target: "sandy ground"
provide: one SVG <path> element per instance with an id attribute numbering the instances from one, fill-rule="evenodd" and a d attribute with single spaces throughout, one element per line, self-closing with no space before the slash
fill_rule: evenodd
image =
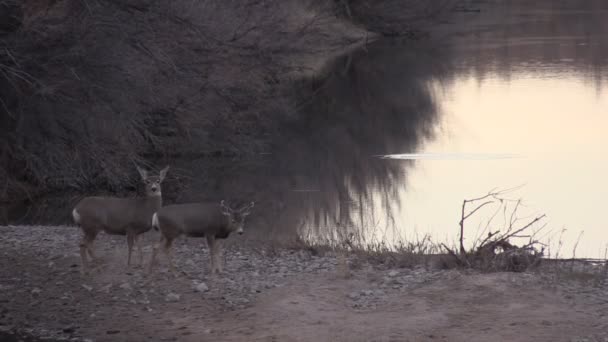
<path id="1" fill-rule="evenodd" d="M 182 240 L 177 243 L 175 260 L 180 272 L 176 278 L 167 271 L 161 254 L 161 265 L 152 276 L 141 267 L 126 268 L 126 244 L 121 237 L 99 236 L 96 250 L 103 260 L 89 276 L 81 276 L 77 244 L 79 233 L 75 227 L 0 227 L 0 331 L 19 331 L 58 339 L 100 341 L 471 341 L 608 341 L 608 289 L 572 283 L 552 284 L 536 273 L 505 273 L 483 274 L 451 270 L 393 269 L 352 260 L 352 276 L 345 279 L 343 270 L 333 256 L 315 256 L 306 251 L 283 250 L 260 250 L 231 247 L 226 252 L 226 273 L 219 276 L 206 275 L 208 255 L 202 240 Z M 156 237 L 151 232 L 144 244 L 151 243 Z M 149 257 L 149 247 L 144 249 L 145 262 Z"/>

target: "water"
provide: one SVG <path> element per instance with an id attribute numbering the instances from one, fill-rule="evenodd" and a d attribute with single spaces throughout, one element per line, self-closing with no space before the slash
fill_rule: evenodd
<path id="1" fill-rule="evenodd" d="M 429 139 L 414 153 L 431 154 L 432 158 L 416 158 L 415 166 L 408 169 L 408 189 L 401 194 L 404 206 L 399 215 L 401 226 L 448 240 L 455 238 L 456 227 L 461 215 L 459 204 L 463 199 L 477 197 L 496 187 L 505 188 L 526 184 L 508 197 L 522 198 L 527 207 L 520 210 L 521 216 L 547 214 L 545 233 L 538 235 L 556 254 L 561 234 L 561 257 L 571 257 L 578 237 L 582 233 L 575 256 L 604 257 L 608 238 L 603 210 L 608 189 L 608 162 L 606 158 L 608 119 L 608 3 L 599 1 L 548 1 L 542 2 L 508 1 L 470 22 L 468 35 L 444 40 L 445 47 L 453 52 L 454 73 L 449 82 L 432 81 L 440 114 L 433 140 Z M 470 243 L 474 239 L 480 220 L 472 220 L 465 235 Z M 479 213 L 478 218 L 487 218 L 492 214 L 487 210 Z M 519 222 L 519 226 L 531 220 L 534 216 Z M 495 229 L 505 225 L 501 222 L 495 222 Z"/>
<path id="2" fill-rule="evenodd" d="M 573 1 L 507 1 L 487 7 L 479 16 L 467 16 L 465 20 L 449 27 L 457 29 L 424 45 L 392 46 L 383 53 L 386 43 L 368 49 L 374 51 L 354 57 L 350 80 L 355 83 L 369 75 L 369 69 L 391 68 L 393 74 L 384 70 L 389 86 L 366 82 L 363 92 L 388 91 L 383 100 L 376 99 L 376 108 L 367 108 L 367 124 L 378 119 L 390 121 L 374 133 L 384 136 L 389 160 L 404 160 L 399 172 L 390 171 L 391 182 L 371 185 L 376 193 L 365 215 L 347 215 L 353 226 L 365 227 L 363 235 L 371 242 L 415 239 L 428 233 L 437 241 L 457 241 L 462 200 L 481 196 L 496 188 L 503 189 L 524 185 L 505 197 L 515 200 L 522 199 L 513 228 L 521 227 L 542 214 L 547 215 L 526 233 L 538 232 L 533 238 L 542 241 L 553 256 L 570 257 L 576 252 L 577 257 L 604 258 L 608 242 L 608 231 L 603 210 L 608 192 L 606 149 L 608 145 L 608 87 L 608 3 L 604 1 Z M 465 242 L 469 246 L 480 236 L 505 227 L 516 202 L 510 202 L 506 215 L 501 211 L 484 231 L 496 207 L 489 205 L 466 221 Z M 401 131 L 410 138 L 386 135 L 405 122 L 399 122 L 382 111 L 402 110 L 401 115 L 418 118 L 408 123 L 419 133 Z M 412 51 L 418 56 L 410 60 L 404 58 L 386 67 L 388 50 L 402 57 Z M 321 231 L 340 225 L 346 219 L 339 218 L 324 225 Z M 413 94 L 422 104 L 400 102 Z M 369 220 L 370 207 L 381 213 Z M 399 76 L 416 79 L 419 83 L 398 80 Z M 356 104 L 364 101 L 351 91 L 352 99 Z M 383 210 L 391 210 L 391 217 L 381 215 Z M 387 159 L 367 162 L 382 164 Z M 378 174 L 391 170 L 392 165 Z M 384 229 L 391 222 L 392 229 Z"/>
<path id="3" fill-rule="evenodd" d="M 391 242 L 401 238 L 412 240 L 429 233 L 435 241 L 452 243 L 458 239 L 462 200 L 480 196 L 495 188 L 503 189 L 525 185 L 506 197 L 523 200 L 515 229 L 541 214 L 547 215 L 535 229 L 547 225 L 538 235 L 555 256 L 571 257 L 578 238 L 576 257 L 604 257 L 608 237 L 603 210 L 608 189 L 608 162 L 606 156 L 608 120 L 608 2 L 601 0 L 487 1 L 481 13 L 463 13 L 437 29 L 432 39 L 419 42 L 380 41 L 333 61 L 322 75 L 300 82 L 293 93 L 298 110 L 279 123 L 274 147 L 258 158 L 238 163 L 231 161 L 183 160 L 172 163 L 172 177 L 179 177 L 188 185 L 178 190 L 169 182 L 165 203 L 178 203 L 204 199 L 238 199 L 257 201 L 249 226 L 251 230 L 266 231 L 273 236 L 298 231 L 311 238 L 344 238 L 349 232 L 370 243 Z M 493 215 L 492 207 L 488 206 L 471 217 L 465 224 L 465 243 L 470 246 L 477 237 L 484 234 L 485 222 Z M 487 229 L 492 231 L 505 227 L 505 217 L 498 216 Z M 68 207 L 54 211 L 69 219 Z M 395 159 L 381 159 L 380 155 L 393 155 Z M 192 171 L 204 169 L 203 175 Z"/>

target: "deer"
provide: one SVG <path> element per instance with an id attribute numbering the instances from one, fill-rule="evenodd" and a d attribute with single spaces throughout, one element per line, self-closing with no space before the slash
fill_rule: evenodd
<path id="1" fill-rule="evenodd" d="M 147 171 L 137 166 L 138 171 L 145 186 L 145 196 L 140 196 L 133 198 L 103 197 L 98 196 L 86 197 L 79 201 L 72 211 L 73 221 L 82 229 L 83 237 L 79 245 L 82 262 L 81 273 L 86 274 L 90 270 L 87 258 L 87 253 L 93 262 L 97 259 L 93 250 L 93 243 L 99 232 L 103 231 L 107 234 L 114 235 L 126 235 L 127 239 L 128 251 L 127 267 L 131 266 L 131 259 L 133 247 L 139 236 L 152 228 L 152 215 L 162 207 L 162 197 L 161 184 L 165 178 L 169 165 L 161 170 L 158 176 L 150 176 Z M 138 244 L 141 265 L 143 257 L 141 248 Z"/>
<path id="2" fill-rule="evenodd" d="M 223 267 L 221 261 L 221 241 L 227 239 L 232 232 L 243 235 L 245 218 L 249 215 L 254 206 L 254 202 L 237 209 L 230 208 L 223 199 L 220 203 L 214 201 L 210 202 L 193 203 L 169 205 L 161 208 L 152 216 L 152 225 L 155 230 L 160 230 L 161 234 L 160 241 L 154 246 L 149 267 L 149 274 L 153 271 L 158 251 L 162 244 L 171 272 L 175 275 L 175 267 L 173 263 L 171 247 L 174 240 L 181 235 L 194 238 L 205 238 L 210 252 L 210 274 L 219 274 L 223 272 Z"/>

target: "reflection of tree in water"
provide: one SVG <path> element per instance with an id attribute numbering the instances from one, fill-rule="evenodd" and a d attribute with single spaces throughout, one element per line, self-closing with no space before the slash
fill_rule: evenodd
<path id="1" fill-rule="evenodd" d="M 304 101 L 300 106 L 299 117 L 287 124 L 276 146 L 276 158 L 268 169 L 268 176 L 272 178 L 272 194 L 286 205 L 277 224 L 281 229 L 305 227 L 317 236 L 336 238 L 337 231 L 330 227 L 359 227 L 352 233 L 363 235 L 361 229 L 373 226 L 375 221 L 391 222 L 391 210 L 400 206 L 398 192 L 405 185 L 406 177 L 403 161 L 379 160 L 373 156 L 381 154 L 415 152 L 424 140 L 432 137 L 437 119 L 437 109 L 429 85 L 430 81 L 443 78 L 446 74 L 445 57 L 430 47 L 416 44 L 400 47 L 387 41 L 335 61 L 332 71 L 311 85 L 304 85 L 298 90 Z"/>

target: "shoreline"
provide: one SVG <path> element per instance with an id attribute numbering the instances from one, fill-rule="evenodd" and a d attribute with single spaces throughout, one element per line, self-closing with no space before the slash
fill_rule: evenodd
<path id="1" fill-rule="evenodd" d="M 512 297 L 507 293 L 530 293 L 535 302 L 529 303 L 546 315 L 544 307 L 565 302 L 582 306 L 586 323 L 576 317 L 567 318 L 573 322 L 564 324 L 580 335 L 582 327 L 594 333 L 608 332 L 608 324 L 601 325 L 601 313 L 608 313 L 608 301 L 602 300 L 608 293 L 606 284 L 596 284 L 580 275 L 575 278 L 552 278 L 549 273 L 522 272 L 481 273 L 473 270 L 437 269 L 420 265 L 404 268 L 384 264 L 378 259 L 348 255 L 346 269 L 339 255 L 328 253 L 316 255 L 311 250 L 262 247 L 246 245 L 231 237 L 225 253 L 225 273 L 218 276 L 208 276 L 208 252 L 202 239 L 181 239 L 176 241 L 174 259 L 179 273 L 177 279 L 168 272 L 165 259 L 161 254 L 160 265 L 152 275 L 140 267 L 126 268 L 126 244 L 123 237 L 103 235 L 96 242 L 96 249 L 103 262 L 88 276 L 80 275 L 77 243 L 80 233 L 75 227 L 0 227 L 0 249 L 4 252 L 0 276 L 0 301 L 3 305 L 1 325 L 3 332 L 14 330 L 30 334 L 34 337 L 76 341 L 201 340 L 225 341 L 261 338 L 270 326 L 289 330 L 290 324 L 280 319 L 302 305 L 302 321 L 278 340 L 307 340 L 294 336 L 332 331 L 325 324 L 305 323 L 310 317 L 323 321 L 328 312 L 349 317 L 330 324 L 357 325 L 358 319 L 372 319 L 378 315 L 388 315 L 390 320 L 405 319 L 403 329 L 418 332 L 406 322 L 419 321 L 424 315 L 453 310 L 469 310 L 467 306 L 451 308 L 451 302 L 440 301 L 419 312 L 407 304 L 418 300 L 417 291 L 433 303 L 435 297 L 456 295 L 478 299 L 480 304 L 492 311 L 496 300 L 486 292 L 499 291 L 506 302 L 519 302 L 522 298 Z M 144 238 L 144 266 L 149 260 L 151 244 L 156 241 L 157 235 L 149 233 Z M 261 321 L 252 326 L 250 321 L 240 317 L 254 314 Z M 565 313 L 556 310 L 544 319 L 550 321 Z M 539 324 L 539 332 L 548 328 Z M 463 324 L 461 333 L 470 328 Z M 396 311 L 391 307 L 405 305 Z"/>

